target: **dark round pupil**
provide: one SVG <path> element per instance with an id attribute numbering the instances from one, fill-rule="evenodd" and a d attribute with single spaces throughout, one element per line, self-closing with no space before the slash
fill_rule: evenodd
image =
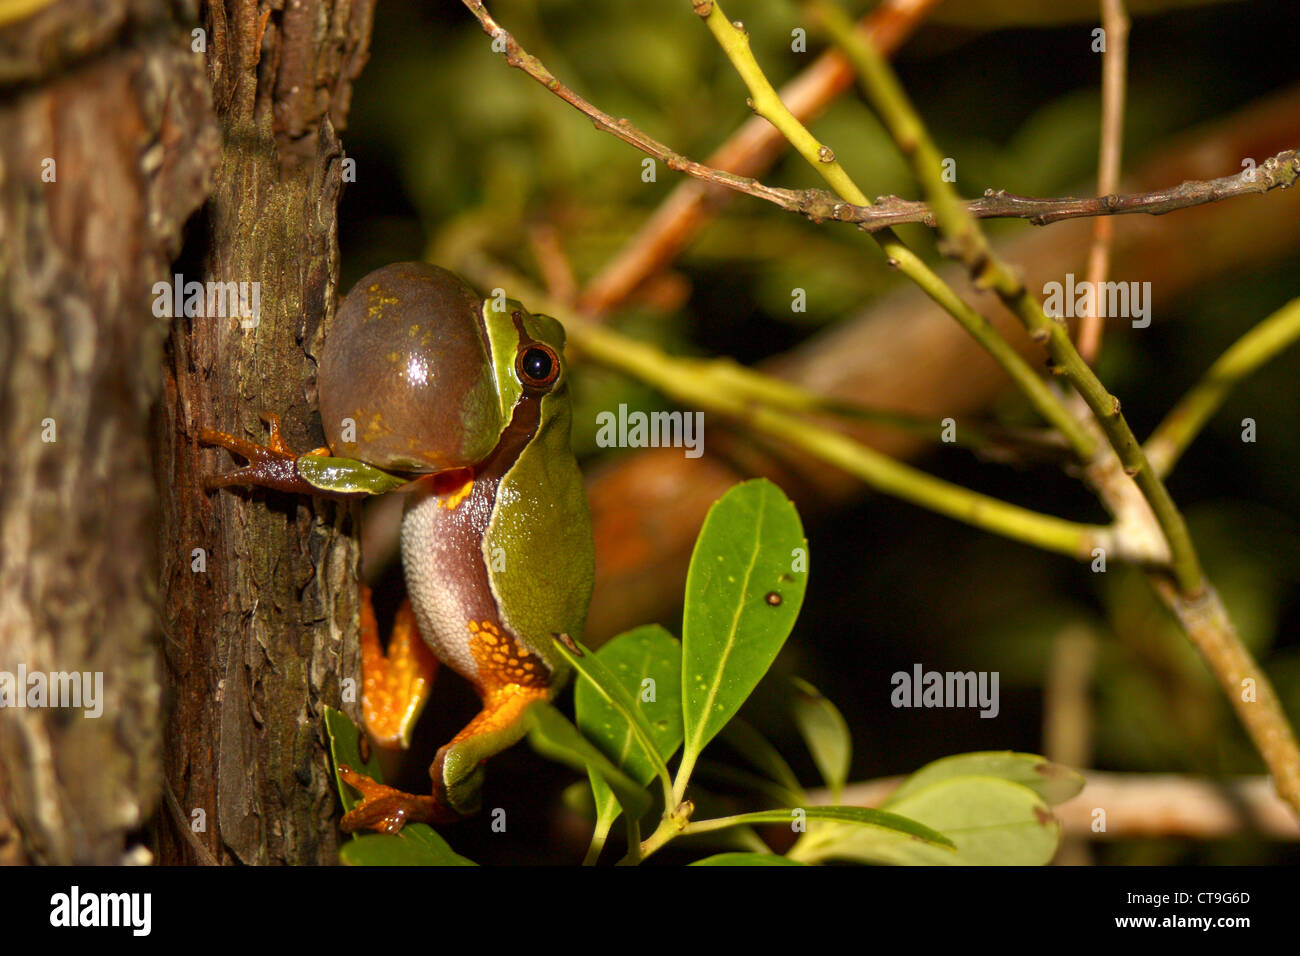
<path id="1" fill-rule="evenodd" d="M 552 370 L 552 358 L 548 352 L 537 348 L 532 348 L 525 352 L 523 359 L 523 370 L 530 379 L 541 380 L 548 378 Z"/>

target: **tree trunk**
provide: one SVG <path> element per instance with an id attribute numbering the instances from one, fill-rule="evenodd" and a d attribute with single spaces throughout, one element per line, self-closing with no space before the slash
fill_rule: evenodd
<path id="1" fill-rule="evenodd" d="M 260 492 L 204 492 L 203 476 L 234 467 L 228 452 L 197 447 L 197 429 L 209 426 L 265 442 L 260 412 L 279 413 L 288 442 L 301 451 L 324 443 L 312 418 L 315 359 L 321 328 L 333 316 L 338 268 L 336 217 L 343 157 L 335 132 L 346 116 L 352 80 L 365 62 L 373 2 L 299 2 L 260 12 L 257 4 L 232 0 L 204 8 L 209 39 L 208 72 L 224 143 L 203 226 L 206 247 L 193 261 L 194 279 L 258 284 L 260 312 L 255 321 L 209 315 L 178 317 L 173 323 L 166 366 L 164 413 L 158 430 L 164 507 L 161 537 L 164 648 L 168 685 L 174 694 L 163 747 L 169 817 L 158 829 L 160 862 L 327 863 L 336 860 L 335 800 L 323 727 L 323 705 L 354 707 L 355 694 L 344 694 L 343 679 L 357 675 L 357 552 L 354 508 Z"/>
<path id="2" fill-rule="evenodd" d="M 7 449 L 0 466 L 0 695 L 7 672 L 89 671 L 103 673 L 102 718 L 54 707 L 0 709 L 0 862 L 121 862 L 129 839 L 153 817 L 158 862 L 331 863 L 336 857 L 335 808 L 321 718 L 323 705 L 344 703 L 344 678 L 356 676 L 356 553 L 350 509 L 259 494 L 206 493 L 202 476 L 234 466 L 225 452 L 198 449 L 194 436 L 203 424 L 263 439 L 258 412 L 280 412 L 290 442 L 304 448 L 321 443 L 311 417 L 315 346 L 333 308 L 337 275 L 336 210 L 343 154 L 336 135 L 368 47 L 373 0 L 209 4 L 201 10 L 190 0 L 33 0 L 0 13 L 0 425 Z M 186 282 L 257 282 L 258 322 L 243 322 L 207 297 L 169 323 L 174 274 Z M 182 226 L 207 201 L 190 225 L 180 264 Z"/>
<path id="3" fill-rule="evenodd" d="M 76 1 L 0 13 L 0 424 L 5 452 L 0 459 L 0 682 L 29 673 L 80 672 L 100 699 L 0 710 L 0 863 L 113 863 L 122 859 L 130 832 L 140 829 L 158 803 L 160 774 L 160 695 L 155 600 L 157 497 L 150 463 L 149 414 L 160 393 L 159 367 L 168 327 L 151 313 L 152 284 L 165 276 L 181 244 L 181 227 L 206 194 L 218 147 L 201 57 L 190 51 L 189 7 L 160 0 Z M 18 692 L 25 703 L 39 703 L 22 680 Z"/>

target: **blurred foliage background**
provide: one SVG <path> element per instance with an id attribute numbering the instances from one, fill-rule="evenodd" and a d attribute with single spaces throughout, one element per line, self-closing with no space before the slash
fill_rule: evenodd
<path id="1" fill-rule="evenodd" d="M 1055 637 L 1068 625 L 1084 625 L 1095 637 L 1092 768 L 1224 775 L 1262 772 L 1260 763 L 1210 676 L 1137 574 L 1113 564 L 1104 575 L 877 495 L 809 526 L 813 570 L 805 609 L 779 664 L 745 715 L 774 741 L 808 784 L 817 778 L 781 702 L 786 674 L 807 677 L 842 709 L 855 735 L 853 780 L 904 773 L 942 755 L 985 748 L 1043 752 L 1044 682 Z M 370 61 L 360 79 L 344 144 L 359 168 L 341 203 L 342 288 L 382 263 L 428 256 L 447 262 L 464 249 L 479 248 L 537 278 L 526 236 L 539 223 L 556 229 L 580 284 L 595 274 L 680 180 L 661 166 L 656 183 L 642 182 L 642 155 L 606 134 L 491 52 L 488 38 L 458 2 L 379 4 Z M 1091 193 L 1096 169 L 1101 61 L 1088 47 L 1097 4 L 949 0 L 894 59 L 898 71 L 944 152 L 956 158 L 965 195 L 993 187 L 1028 195 Z M 1293 350 L 1266 367 L 1234 394 L 1174 472 L 1170 489 L 1189 517 L 1205 564 L 1246 640 L 1272 676 L 1294 722 L 1300 718 L 1300 405 L 1300 354 Z M 747 363 L 785 350 L 899 283 L 867 236 L 849 228 L 817 226 L 755 200 L 740 198 L 674 263 L 684 294 L 673 310 L 627 309 L 612 323 L 679 352 L 727 354 Z M 684 0 L 497 0 L 492 14 L 575 90 L 691 157 L 702 159 L 748 116 L 743 86 Z M 1129 164 L 1171 136 L 1294 82 L 1300 6 L 1292 0 L 1224 4 L 1138 3 L 1131 36 L 1125 156 Z M 1139 336 L 1108 335 L 1099 369 L 1141 437 L 1234 339 L 1296 294 L 1300 249 L 1276 267 L 1196 290 Z M 545 846 L 565 838 L 554 812 L 568 775 L 520 747 L 493 762 L 483 800 L 522 789 L 538 796 L 533 811 L 512 816 L 510 841 L 459 828 L 446 834 L 457 849 L 487 863 L 556 858 Z M 870 194 L 918 195 L 897 152 L 859 96 L 841 98 L 813 128 Z M 995 670 L 1001 674 L 1001 713 L 985 721 L 973 710 L 895 710 L 889 706 L 890 674 L 917 664 L 936 670 Z M 1078 485 L 1051 468 L 1010 470 L 947 448 L 921 463 L 944 477 L 1046 511 L 1082 500 Z M 1113 863 L 1300 863 L 1297 847 L 1244 837 L 1211 843 L 1161 839 L 1094 844 L 1094 860 Z M 779 86 L 824 47 L 812 34 L 805 54 L 791 52 L 791 30 L 804 25 L 796 3 L 730 0 L 727 13 L 746 22 L 758 59 Z M 578 368 L 575 446 L 593 456 L 595 412 L 625 401 L 649 411 L 663 400 L 610 372 Z M 435 693 L 440 716 L 420 736 L 433 746 L 475 709 L 467 691 L 444 679 Z M 789 154 L 763 181 L 795 188 L 822 184 L 802 160 Z M 899 230 L 914 248 L 936 259 L 928 229 Z M 1242 444 L 1239 422 L 1248 415 L 1258 422 L 1258 442 Z M 808 312 L 790 312 L 790 289 L 808 290 Z M 993 236 L 1034 227 L 1011 222 L 986 224 Z M 661 622 L 679 633 L 680 609 L 667 608 Z M 424 773 L 416 741 L 414 780 Z"/>

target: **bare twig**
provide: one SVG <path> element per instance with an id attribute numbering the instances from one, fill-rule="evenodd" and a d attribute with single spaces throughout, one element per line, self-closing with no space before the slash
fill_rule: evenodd
<path id="1" fill-rule="evenodd" d="M 848 203 L 827 190 L 814 188 L 798 190 L 769 186 L 754 178 L 729 172 L 690 159 L 650 136 L 626 118 L 616 118 L 595 106 L 554 76 L 541 61 L 527 51 L 487 11 L 480 0 L 462 0 L 503 52 L 508 65 L 518 68 L 592 120 L 595 126 L 664 163 L 669 168 L 706 183 L 755 197 L 818 222 L 837 221 L 859 225 L 864 231 L 875 233 L 903 223 L 937 224 L 929 204 L 885 195 L 871 205 Z M 966 212 L 975 219 L 1018 218 L 1039 226 L 1068 219 L 1140 213 L 1155 215 L 1244 195 L 1265 193 L 1276 188 L 1289 188 L 1300 176 L 1300 150 L 1290 149 L 1266 160 L 1256 168 L 1213 180 L 1185 182 L 1177 186 L 1129 195 L 1109 195 L 1093 198 L 1034 198 L 988 189 L 983 198 L 966 202 Z M 583 296 L 581 307 L 588 312 L 595 311 L 591 290 Z"/>
<path id="2" fill-rule="evenodd" d="M 1094 455 L 1095 445 L 1055 392 L 1044 383 L 1039 374 L 1003 337 L 995 333 L 985 318 L 969 305 L 891 230 L 883 229 L 872 235 L 892 265 L 918 285 L 957 320 L 1001 366 L 1044 420 L 1060 431 L 1079 460 L 1087 461 Z M 821 191 L 798 192 L 767 187 L 757 181 L 708 168 L 669 149 L 625 119 L 613 119 L 562 83 L 535 57 L 525 51 L 513 36 L 495 21 L 480 0 L 463 0 L 510 65 L 520 69 L 593 120 L 597 127 L 662 160 L 670 168 L 781 204 L 783 198 L 803 195 L 811 204 L 803 213 L 818 222 L 832 216 L 837 207 L 852 207 Z M 741 41 L 728 44 L 729 34 L 718 35 L 751 91 L 755 111 L 772 123 L 841 195 L 856 205 L 867 206 L 871 203 L 834 158 L 832 150 L 818 142 L 789 111 L 754 60 L 743 30 L 734 30 Z M 721 17 L 721 10 L 712 0 L 694 6 L 714 31 Z"/>
<path id="3" fill-rule="evenodd" d="M 1243 644 L 1217 593 L 1208 586 L 1201 595 L 1189 597 L 1179 592 L 1166 578 L 1148 573 L 1151 584 L 1206 661 L 1273 776 L 1278 794 L 1300 812 L 1300 748 L 1277 695 L 1268 677 Z"/>
<path id="4" fill-rule="evenodd" d="M 1077 197 L 1039 198 L 1016 195 L 1003 190 L 987 190 L 981 199 L 966 202 L 966 212 L 975 219 L 1024 219 L 1035 225 L 1045 225 L 1069 219 L 1134 214 L 1158 215 L 1236 197 L 1288 188 L 1300 178 L 1300 150 L 1290 148 L 1266 160 L 1258 168 L 1210 180 L 1184 182 L 1176 186 L 1125 195 L 1110 194 L 1092 198 Z M 858 225 L 866 231 L 874 232 L 900 224 L 917 223 L 929 226 L 938 225 L 930 205 L 922 201 L 904 200 L 894 196 L 878 197 L 870 207 L 837 202 L 824 189 L 795 190 L 770 189 L 779 197 L 760 196 L 817 221 L 817 216 Z"/>
<path id="5" fill-rule="evenodd" d="M 1122 0 L 1101 0 L 1103 34 L 1105 45 L 1103 57 L 1102 114 L 1098 170 L 1098 191 L 1102 196 L 1117 192 L 1120 174 L 1125 97 L 1127 45 L 1129 22 Z M 1109 267 L 1114 222 L 1103 216 L 1095 221 L 1086 277 L 1093 289 L 1105 282 Z M 1094 301 L 1090 303 L 1080 319 L 1078 334 L 1078 350 L 1086 362 L 1093 363 L 1099 353 L 1104 321 Z"/>
<path id="6" fill-rule="evenodd" d="M 598 315 L 617 307 L 627 296 L 670 263 L 729 197 L 728 191 L 709 181 L 689 180 L 678 184 L 620 251 L 590 280 L 578 304 L 586 314 Z M 779 90 L 780 98 L 800 121 L 808 122 L 853 85 L 854 72 L 847 59 L 838 50 L 829 49 Z M 775 127 L 759 116 L 749 118 L 705 161 L 708 166 L 745 176 L 760 176 L 788 149 L 788 142 Z M 859 21 L 857 29 L 887 56 L 898 49 L 941 0 L 885 0 Z"/>

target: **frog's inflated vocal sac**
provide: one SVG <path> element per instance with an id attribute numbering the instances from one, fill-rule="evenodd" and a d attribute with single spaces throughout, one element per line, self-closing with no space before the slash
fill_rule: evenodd
<path id="1" fill-rule="evenodd" d="M 563 355 L 564 331 L 554 318 L 529 313 L 518 301 L 483 297 L 445 269 L 419 262 L 385 266 L 364 277 L 346 296 L 324 342 L 318 378 L 319 405 L 329 447 L 298 456 L 283 444 L 273 415 L 268 447 L 204 428 L 199 440 L 226 448 L 249 462 L 243 469 L 209 478 L 208 486 L 259 485 L 293 493 L 351 497 L 402 489 L 410 495 L 400 533 L 408 597 L 397 614 L 387 653 L 381 651 L 368 593 L 362 609 L 363 707 L 369 732 L 382 744 L 405 747 L 431 684 L 437 658 L 472 683 L 482 699 L 482 711 L 435 756 L 430 797 L 402 793 L 347 768 L 342 776 L 364 799 L 342 819 L 343 829 L 399 830 L 408 821 L 446 822 L 477 810 L 485 760 L 523 736 L 529 704 L 552 696 L 568 675 L 552 641 L 559 634 L 579 639 L 591 596 L 594 563 L 591 523 L 581 478 L 570 444 L 571 414 Z"/>

